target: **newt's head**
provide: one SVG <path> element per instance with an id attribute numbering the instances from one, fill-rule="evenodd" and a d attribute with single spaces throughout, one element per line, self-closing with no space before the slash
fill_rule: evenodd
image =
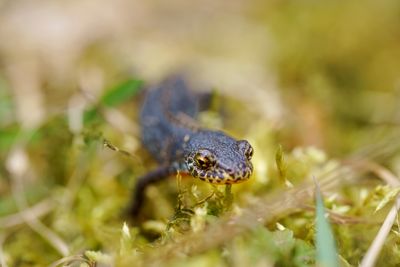
<path id="1" fill-rule="evenodd" d="M 231 184 L 243 182 L 249 179 L 253 171 L 253 167 L 251 160 L 253 153 L 253 149 L 247 140 L 240 140 L 238 141 L 222 132 L 216 131 L 199 131 L 191 136 L 186 145 L 186 155 L 185 160 L 189 171 L 192 176 L 201 180 L 215 184 Z"/>

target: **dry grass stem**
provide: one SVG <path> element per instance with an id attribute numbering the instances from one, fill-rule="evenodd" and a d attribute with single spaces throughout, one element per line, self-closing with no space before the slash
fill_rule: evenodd
<path id="1" fill-rule="evenodd" d="M 10 228 L 24 223 L 25 222 L 23 218 L 27 216 L 29 212 L 29 216 L 33 216 L 35 218 L 39 218 L 47 214 L 53 210 L 55 206 L 54 201 L 50 199 L 46 199 L 30 207 L 28 207 L 24 210 L 21 210 L 20 212 L 2 217 L 0 217 L 0 228 Z"/>
<path id="2" fill-rule="evenodd" d="M 396 219 L 398 212 L 400 208 L 400 197 L 398 197 L 395 202 L 392 208 L 389 212 L 378 233 L 361 262 L 360 267 L 373 267 L 377 259 L 387 237 Z"/>
<path id="3" fill-rule="evenodd" d="M 400 197 L 398 196 L 393 206 L 386 217 L 378 233 L 375 237 L 372 243 L 361 262 L 360 267 L 373 267 L 377 259 L 387 237 L 397 217 L 398 211 L 400 208 Z M 376 174 L 376 175 L 380 177 L 390 185 L 393 186 L 399 186 L 400 182 L 398 178 L 395 175 L 385 168 L 370 161 L 365 164 Z"/>
<path id="4" fill-rule="evenodd" d="M 20 213 L 24 222 L 47 241 L 52 247 L 58 251 L 61 255 L 66 256 L 69 254 L 69 249 L 67 244 L 53 231 L 42 223 L 27 205 L 27 202 L 25 198 L 25 193 L 23 181 L 29 167 L 30 163 L 25 151 L 20 146 L 16 146 L 14 150 L 12 150 L 8 159 L 8 170 L 10 173 L 12 180 L 12 190 L 14 198 L 18 207 L 20 211 L 26 211 Z"/>

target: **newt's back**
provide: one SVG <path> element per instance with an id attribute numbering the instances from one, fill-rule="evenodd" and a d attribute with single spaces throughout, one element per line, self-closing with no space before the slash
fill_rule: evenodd
<path id="1" fill-rule="evenodd" d="M 178 77 L 173 77 L 160 84 L 155 87 L 148 90 L 141 112 L 140 117 L 142 128 L 142 141 L 144 145 L 157 160 L 162 163 L 166 163 L 178 160 L 181 149 L 182 141 L 185 136 L 192 133 L 191 129 L 182 121 L 194 119 L 197 115 L 198 111 L 198 100 L 195 94 L 190 91 L 182 78 Z"/>

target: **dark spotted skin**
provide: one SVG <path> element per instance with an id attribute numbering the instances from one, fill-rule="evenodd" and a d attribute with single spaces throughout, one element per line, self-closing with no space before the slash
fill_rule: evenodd
<path id="1" fill-rule="evenodd" d="M 142 128 L 142 143 L 160 164 L 159 168 L 139 178 L 135 188 L 132 203 L 130 207 L 130 213 L 136 217 L 142 205 L 145 190 L 148 185 L 163 179 L 178 172 L 190 175 L 204 181 L 215 184 L 232 184 L 246 181 L 251 175 L 253 168 L 251 161 L 253 150 L 250 144 L 244 140 L 237 140 L 222 132 L 209 130 L 198 126 L 195 119 L 199 111 L 200 102 L 201 98 L 188 89 L 184 80 L 179 77 L 173 77 L 166 80 L 157 86 L 148 90 L 140 115 L 140 121 Z"/>

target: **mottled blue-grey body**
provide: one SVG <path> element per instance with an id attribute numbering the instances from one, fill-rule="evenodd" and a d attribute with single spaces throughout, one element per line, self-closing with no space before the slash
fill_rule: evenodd
<path id="1" fill-rule="evenodd" d="M 172 165 L 180 171 L 185 171 L 189 170 L 194 177 L 216 184 L 225 184 L 241 182 L 248 179 L 252 171 L 252 167 L 249 156 L 245 154 L 247 149 L 251 148 L 247 141 L 242 140 L 238 141 L 230 136 L 220 131 L 214 131 L 202 128 L 196 125 L 196 117 L 199 111 L 199 97 L 187 88 L 185 81 L 180 78 L 173 77 L 167 80 L 163 83 L 152 89 L 148 93 L 141 112 L 142 138 L 143 143 L 156 159 L 162 164 L 167 164 Z M 215 159 L 215 165 L 205 169 L 197 168 L 195 160 L 197 152 L 206 150 Z"/>
<path id="2" fill-rule="evenodd" d="M 157 160 L 161 164 L 168 164 L 178 161 L 182 161 L 183 145 L 185 140 L 185 136 L 193 136 L 195 128 L 187 125 L 193 122 L 183 120 L 190 120 L 195 118 L 199 111 L 199 105 L 198 101 L 193 93 L 187 90 L 185 83 L 182 79 L 176 78 L 171 78 L 160 85 L 149 90 L 144 101 L 140 116 L 140 120 L 142 128 L 142 142 L 145 146 Z"/>

